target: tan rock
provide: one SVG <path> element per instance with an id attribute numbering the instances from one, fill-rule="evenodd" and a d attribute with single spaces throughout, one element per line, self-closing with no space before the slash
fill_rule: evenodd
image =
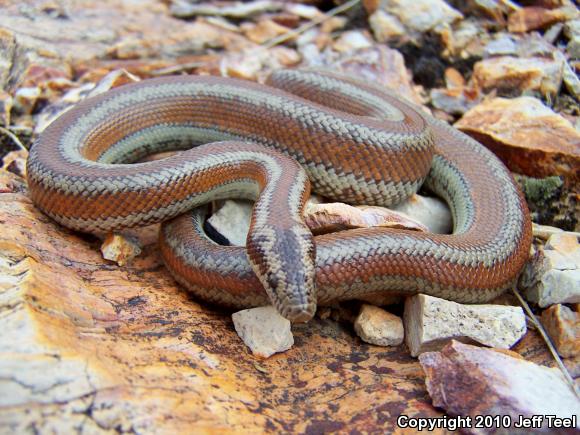
<path id="1" fill-rule="evenodd" d="M 120 266 L 126 265 L 137 256 L 141 253 L 141 248 L 137 242 L 137 241 L 131 238 L 118 234 L 110 233 L 105 239 L 101 247 L 101 253 L 105 259 L 116 262 Z"/>
<path id="2" fill-rule="evenodd" d="M 537 91 L 544 95 L 556 95 L 559 91 L 562 82 L 563 70 L 563 63 L 561 59 L 538 58 L 519 58 L 508 56 L 500 56 L 482 60 L 476 63 L 473 70 L 473 81 L 476 86 L 485 92 L 495 89 L 505 92 L 521 94 L 526 91 Z"/>
<path id="3" fill-rule="evenodd" d="M 547 9 L 540 7 L 529 6 L 521 8 L 512 12 L 509 16 L 508 21 L 508 29 L 510 32 L 521 33 L 539 29 L 544 29 L 555 23 L 569 20 L 575 18 L 578 14 L 574 7 L 569 8 L 551 9 Z"/>
<path id="4" fill-rule="evenodd" d="M 463 88 L 466 84 L 465 78 L 463 76 L 458 70 L 452 67 L 445 68 L 445 75 L 444 75 L 446 86 L 449 89 Z"/>
<path id="5" fill-rule="evenodd" d="M 248 23 L 242 26 L 242 29 L 247 37 L 253 42 L 261 44 L 278 36 L 288 33 L 290 29 L 273 21 L 274 20 L 265 19 L 260 21 L 256 24 L 252 24 Z"/>
<path id="6" fill-rule="evenodd" d="M 354 328 L 358 336 L 365 342 L 381 346 L 399 346 L 403 341 L 404 335 L 403 322 L 399 317 L 373 305 L 363 304 L 354 324 Z"/>
<path id="7" fill-rule="evenodd" d="M 380 9 L 369 16 L 369 22 L 375 38 L 378 42 L 385 42 L 400 38 L 406 34 L 405 28 L 399 20 L 394 16 Z"/>
<path id="8" fill-rule="evenodd" d="M 413 102 L 421 104 L 422 100 L 419 94 L 415 90 L 409 73 L 406 67 L 404 59 L 401 53 L 384 45 L 376 45 L 371 48 L 358 50 L 354 52 L 346 54 L 331 65 L 339 72 L 386 87 L 392 90 Z"/>
<path id="9" fill-rule="evenodd" d="M 569 121 L 554 112 L 537 99 L 530 97 L 520 97 L 515 99 L 493 98 L 485 101 L 469 111 L 454 125 L 478 140 L 492 150 L 513 171 L 540 178 L 552 175 L 563 175 L 567 185 L 572 186 L 580 184 L 580 174 L 577 169 L 580 164 L 580 134 Z"/>
<path id="10" fill-rule="evenodd" d="M 26 178 L 26 161 L 28 157 L 28 151 L 24 149 L 21 150 L 8 152 L 3 158 L 1 167 L 23 178 Z"/>
<path id="11" fill-rule="evenodd" d="M 545 225 L 541 225 L 534 223 L 532 225 L 532 229 L 534 237 L 537 237 L 543 240 L 547 240 L 554 234 L 560 233 L 565 230 L 556 227 Z"/>
<path id="12" fill-rule="evenodd" d="M 454 341 L 448 345 L 440 352 L 431 352 L 422 354 L 419 359 L 426 374 L 426 385 L 434 406 L 443 408 L 450 415 L 470 416 L 475 419 L 477 415 L 500 415 L 500 421 L 506 423 L 506 427 L 499 433 L 521 433 L 512 425 L 520 420 L 520 415 L 525 417 L 553 415 L 566 425 L 567 429 L 558 428 L 558 433 L 575 433 L 580 427 L 580 422 L 572 418 L 580 413 L 580 402 L 558 368 L 549 368 L 487 349 L 480 348 Z M 539 423 L 546 433 L 550 433 L 547 417 L 539 419 Z"/>
<path id="13" fill-rule="evenodd" d="M 404 315 L 405 331 L 405 341 L 413 357 L 425 352 L 440 349 L 451 340 L 458 340 L 468 342 L 475 342 L 488 346 L 508 349 L 524 336 L 526 329 L 526 322 L 522 308 L 502 305 L 464 305 L 442 299 L 420 294 L 406 299 Z"/>
<path id="14" fill-rule="evenodd" d="M 574 357 L 580 355 L 580 313 L 573 311 L 565 305 L 558 304 L 550 307 L 542 312 L 541 319 L 541 324 L 545 327 L 559 354 L 563 357 Z"/>
<path id="15" fill-rule="evenodd" d="M 323 234 L 348 229 L 359 228 L 382 227 L 403 229 L 426 232 L 428 228 L 407 215 L 381 207 L 371 206 L 361 206 L 355 207 L 342 203 L 327 203 L 323 204 L 308 204 L 305 210 L 305 222 L 314 234 Z"/>
<path id="16" fill-rule="evenodd" d="M 545 250 L 553 250 L 571 258 L 579 269 L 580 267 L 580 245 L 578 241 L 578 235 L 568 232 L 559 232 L 550 236 L 545 245 Z"/>
<path id="17" fill-rule="evenodd" d="M 294 339 L 291 330 L 291 323 L 279 314 L 275 308 L 271 306 L 243 310 L 232 314 L 232 318 L 236 331 L 245 344 L 249 347 L 253 354 L 266 359 L 276 353 L 283 352 L 291 348 L 294 343 Z"/>
<path id="18" fill-rule="evenodd" d="M 445 49 L 443 50 L 442 55 L 447 58 L 457 58 L 466 59 L 472 57 L 482 57 L 486 44 L 490 37 L 484 26 L 478 21 L 468 20 L 464 20 L 453 26 L 447 25 L 438 31 Z"/>

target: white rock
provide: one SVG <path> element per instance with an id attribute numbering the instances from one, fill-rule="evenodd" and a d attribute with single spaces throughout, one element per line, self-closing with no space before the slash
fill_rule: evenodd
<path id="1" fill-rule="evenodd" d="M 291 348 L 294 343 L 290 321 L 281 316 L 272 305 L 244 310 L 237 312 L 232 315 L 232 319 L 237 333 L 251 350 L 253 354 L 262 357 L 267 358 L 275 353 L 286 351 Z"/>
<path id="2" fill-rule="evenodd" d="M 532 260 L 528 262 L 519 284 L 523 287 L 526 299 L 537 304 L 542 307 L 560 303 L 580 303 L 580 245 L 575 234 L 562 232 L 550 235 L 543 250 L 539 249 Z"/>
<path id="3" fill-rule="evenodd" d="M 208 219 L 208 223 L 218 232 L 228 240 L 232 245 L 239 246 L 245 246 L 253 207 L 253 203 L 249 201 L 237 200 L 226 200 L 221 208 Z"/>
<path id="4" fill-rule="evenodd" d="M 334 49 L 339 52 L 350 52 L 350 51 L 372 47 L 373 43 L 369 37 L 364 33 L 360 31 L 353 31 L 355 30 L 343 32 L 341 35 L 333 45 Z"/>
<path id="5" fill-rule="evenodd" d="M 463 305 L 442 299 L 420 294 L 406 299 L 404 317 L 406 343 L 410 350 L 412 356 L 416 356 L 424 352 L 441 349 L 447 342 L 453 339 L 465 342 L 475 342 L 488 346 L 507 349 L 514 345 L 526 333 L 526 321 L 522 308 L 502 305 Z"/>
<path id="6" fill-rule="evenodd" d="M 425 32 L 438 26 L 451 23 L 462 18 L 462 14 L 448 5 L 444 0 L 414 0 L 412 3 L 407 0 L 388 0 L 382 2 L 380 8 L 386 12 L 397 17 L 400 22 L 409 29 L 419 32 Z"/>
<path id="7" fill-rule="evenodd" d="M 395 206 L 391 207 L 394 210 L 404 213 L 410 217 L 426 226 L 430 232 L 442 234 L 450 233 L 452 229 L 452 218 L 451 213 L 447 205 L 441 200 L 437 198 L 424 196 L 416 194 L 407 200 Z"/>
<path id="8" fill-rule="evenodd" d="M 363 304 L 354 324 L 354 328 L 358 336 L 365 342 L 381 346 L 397 346 L 403 342 L 404 335 L 403 322 L 399 317 L 373 305 Z"/>

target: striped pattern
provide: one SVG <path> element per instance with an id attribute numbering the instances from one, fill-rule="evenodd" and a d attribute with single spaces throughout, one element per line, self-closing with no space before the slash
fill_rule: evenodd
<path id="1" fill-rule="evenodd" d="M 31 150 L 28 166 L 30 194 L 37 207 L 61 224 L 77 230 L 93 232 L 164 221 L 160 244 L 165 263 L 178 281 L 206 300 L 237 307 L 262 305 L 271 301 L 286 318 L 304 322 L 313 316 L 317 304 L 385 292 L 407 294 L 422 292 L 463 302 L 486 302 L 514 283 L 529 253 L 531 226 L 526 205 L 507 170 L 485 147 L 380 88 L 328 73 L 289 70 L 274 73 L 266 86 L 219 77 L 176 77 L 156 79 L 122 87 L 80 103 L 48 127 Z M 343 202 L 389 205 L 401 201 L 423 185 L 448 201 L 454 218 L 454 234 L 438 235 L 380 228 L 348 231 L 313 238 L 300 217 L 311 186 L 318 193 Z M 225 196 L 256 199 L 246 249 L 216 245 L 203 232 L 203 213 L 198 209 L 184 216 L 185 211 Z M 187 150 L 180 154 L 160 161 L 132 164 L 148 154 L 171 149 Z"/>

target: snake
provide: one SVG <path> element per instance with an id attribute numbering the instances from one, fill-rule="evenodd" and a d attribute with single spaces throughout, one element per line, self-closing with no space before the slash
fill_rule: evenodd
<path id="1" fill-rule="evenodd" d="M 529 254 L 531 243 L 531 221 L 524 197 L 506 166 L 484 146 L 385 87 L 327 71 L 290 69 L 274 71 L 264 83 L 217 76 L 166 76 L 127 84 L 81 101 L 50 124 L 32 144 L 27 165 L 29 195 L 37 208 L 56 222 L 77 232 L 100 233 L 161 222 L 158 246 L 165 264 L 176 280 L 204 302 L 240 309 L 272 304 L 282 316 L 293 322 L 306 322 L 313 317 L 319 304 L 385 295 L 410 295 L 422 293 L 462 303 L 485 303 L 515 284 Z M 387 207 L 402 202 L 420 188 L 439 196 L 449 205 L 454 225 L 450 235 L 380 227 L 352 229 L 313 237 L 302 216 L 311 190 L 333 201 Z M 228 197 L 255 200 L 245 247 L 220 245 L 206 233 L 207 203 Z M 170 150 L 179 152 L 159 160 L 142 161 L 148 155 Z"/>

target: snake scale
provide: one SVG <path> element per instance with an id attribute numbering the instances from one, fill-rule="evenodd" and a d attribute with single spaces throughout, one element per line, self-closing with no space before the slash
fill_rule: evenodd
<path id="1" fill-rule="evenodd" d="M 314 315 L 317 304 L 384 294 L 412 294 L 420 292 L 461 302 L 472 303 L 489 301 L 514 283 L 528 256 L 531 242 L 531 224 L 526 204 L 508 170 L 492 153 L 472 139 L 377 86 L 326 72 L 283 70 L 272 74 L 265 85 L 230 78 L 185 76 L 157 78 L 123 86 L 81 102 L 54 121 L 33 144 L 28 161 L 28 177 L 31 199 L 40 210 L 65 227 L 86 232 L 111 231 L 133 226 L 162 222 L 159 249 L 174 278 L 204 300 L 237 308 L 273 304 L 282 315 L 294 322 L 306 321 Z M 434 234 L 383 228 L 357 229 L 313 237 L 301 218 L 310 190 L 310 182 L 317 193 L 338 201 L 386 206 L 402 201 L 422 186 L 446 200 L 453 214 L 453 234 Z M 232 197 L 254 199 L 255 203 L 246 248 L 217 245 L 204 233 L 204 204 L 216 199 Z M 146 155 L 168 150 L 184 151 L 157 161 L 138 162 Z"/>

